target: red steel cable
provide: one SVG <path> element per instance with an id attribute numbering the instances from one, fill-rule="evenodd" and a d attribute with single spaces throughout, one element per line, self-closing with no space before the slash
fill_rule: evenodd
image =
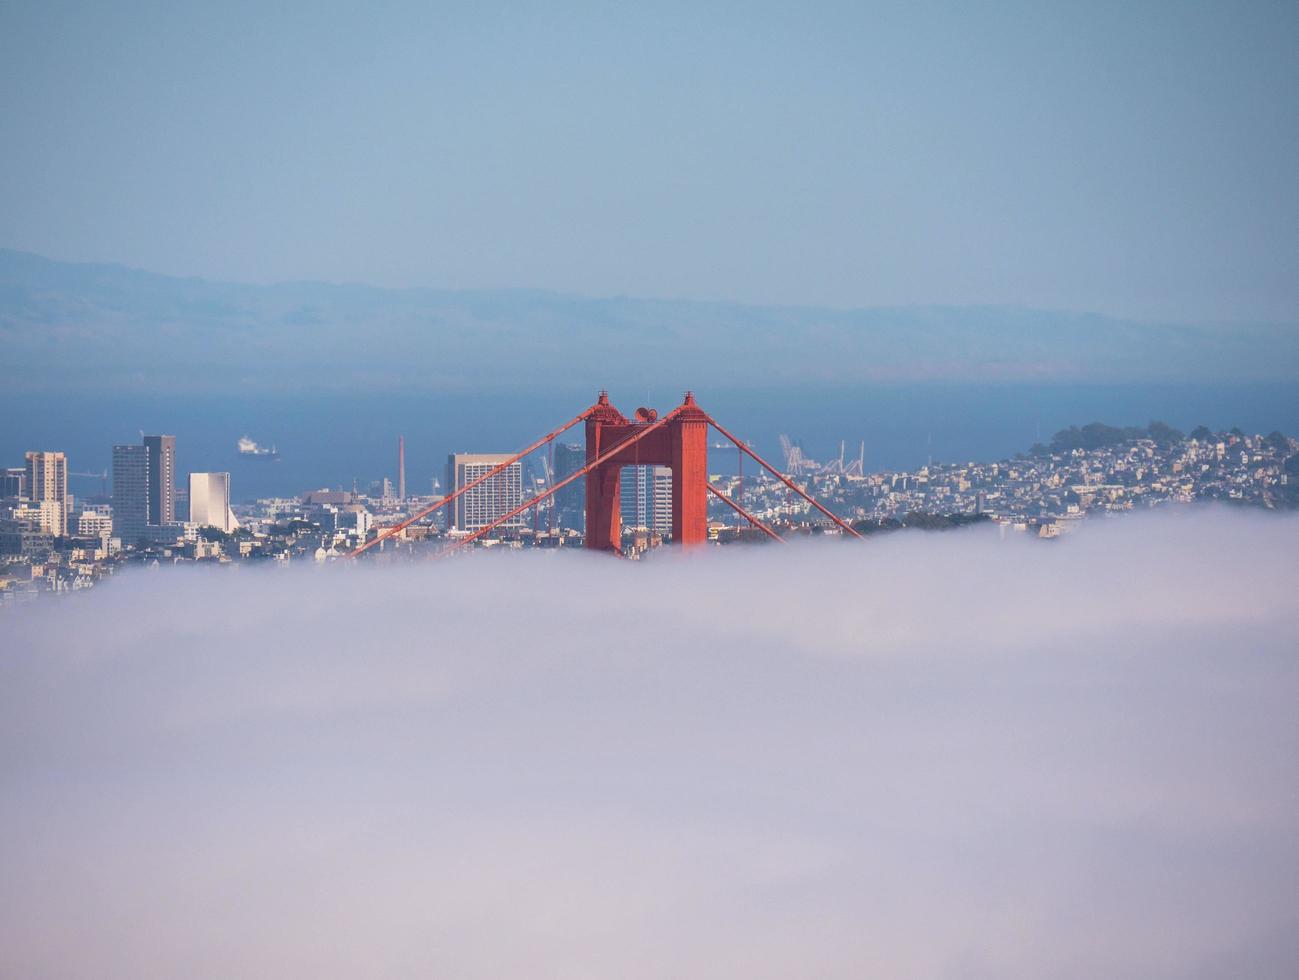
<path id="1" fill-rule="evenodd" d="M 440 501 L 426 508 L 400 523 L 390 527 L 370 541 L 362 544 L 349 554 L 348 558 L 355 558 L 370 548 L 391 537 L 418 521 L 432 514 L 465 493 L 497 475 L 544 444 L 552 441 L 561 434 L 580 422 L 584 421 L 595 411 L 592 407 L 533 443 L 523 450 L 463 487 L 446 496 Z"/>
<path id="2" fill-rule="evenodd" d="M 738 503 L 713 484 L 707 483 L 708 490 L 756 527 L 778 542 L 785 543 L 785 539 L 763 522 L 751 514 Z"/>
<path id="3" fill-rule="evenodd" d="M 546 492 L 523 503 L 506 514 L 466 537 L 456 541 L 438 553 L 438 557 L 446 556 L 478 539 L 529 508 L 547 499 L 565 486 L 594 469 L 622 450 L 631 446 L 676 416 L 682 409 L 678 408 L 601 453 L 580 469 L 561 481 L 548 488 Z"/>
<path id="4" fill-rule="evenodd" d="M 787 486 L 807 501 L 846 532 L 859 539 L 864 537 L 848 524 L 826 508 L 773 467 L 755 452 L 719 424 L 709 415 L 707 420 L 717 431 L 730 440 L 738 447 Z"/>

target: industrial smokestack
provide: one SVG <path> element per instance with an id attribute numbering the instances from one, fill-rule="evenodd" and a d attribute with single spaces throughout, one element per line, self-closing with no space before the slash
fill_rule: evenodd
<path id="1" fill-rule="evenodd" d="M 404 453 L 404 436 L 399 435 L 398 448 L 398 496 L 399 500 L 404 502 L 406 498 L 405 462 Z"/>

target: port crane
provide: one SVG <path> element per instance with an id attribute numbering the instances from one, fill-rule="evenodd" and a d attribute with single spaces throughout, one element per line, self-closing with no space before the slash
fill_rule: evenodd
<path id="1" fill-rule="evenodd" d="M 68 476 L 73 477 L 100 479 L 101 483 L 101 496 L 108 496 L 108 488 L 107 484 L 108 478 L 108 471 L 106 469 L 98 473 L 92 472 L 83 472 L 69 471 Z"/>

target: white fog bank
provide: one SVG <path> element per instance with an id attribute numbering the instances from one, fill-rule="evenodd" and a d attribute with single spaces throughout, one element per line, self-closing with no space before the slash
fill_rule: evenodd
<path id="1" fill-rule="evenodd" d="M 1288 979 L 1299 953 L 1299 518 L 1200 510 L 1092 523 L 1068 541 L 1000 540 L 994 530 L 895 535 L 858 544 L 741 548 L 634 563 L 580 554 L 490 554 L 417 566 L 136 572 L 70 600 L 42 602 L 0 616 L 0 976 L 39 980 L 504 977 Z"/>

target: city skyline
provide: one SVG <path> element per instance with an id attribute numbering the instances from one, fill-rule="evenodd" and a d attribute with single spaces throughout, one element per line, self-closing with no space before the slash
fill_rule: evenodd
<path id="1" fill-rule="evenodd" d="M 182 489 L 175 436 L 142 434 L 140 443 L 113 446 L 112 495 L 77 498 L 67 491 L 68 461 L 63 452 L 29 451 L 24 468 L 7 468 L 0 503 L 0 556 L 33 572 L 26 585 L 4 578 L 0 601 L 87 586 L 133 563 L 341 560 L 378 548 L 371 556 L 452 553 L 463 545 L 547 548 L 593 546 L 586 538 L 593 499 L 582 475 L 592 452 L 557 431 L 525 453 L 450 453 L 442 493 L 403 495 L 406 439 L 396 436 L 396 481 L 382 475 L 364 491 L 325 488 L 234 504 L 229 472 L 190 470 Z M 1074 532 L 1087 516 L 1217 501 L 1273 510 L 1299 509 L 1299 442 L 1274 429 L 1266 435 L 1197 427 L 1188 434 L 1158 421 L 1144 427 L 1072 426 L 1009 460 L 949 463 L 930 461 L 915 471 L 872 471 L 842 455 L 820 463 L 784 436 L 782 467 L 772 469 L 745 443 L 751 467 L 726 468 L 737 447 L 720 442 L 705 450 L 707 490 L 715 496 L 686 540 L 720 544 L 832 534 L 863 536 L 907 527 L 932 530 L 990 522 L 1002 529 L 1048 538 Z M 626 449 L 613 495 L 618 528 L 602 546 L 634 558 L 678 541 L 674 468 L 638 463 L 653 450 Z M 689 393 L 684 404 L 661 422 L 650 409 L 638 409 L 630 432 L 662 426 L 680 411 L 696 411 Z M 625 422 L 602 394 L 591 412 Z"/>

